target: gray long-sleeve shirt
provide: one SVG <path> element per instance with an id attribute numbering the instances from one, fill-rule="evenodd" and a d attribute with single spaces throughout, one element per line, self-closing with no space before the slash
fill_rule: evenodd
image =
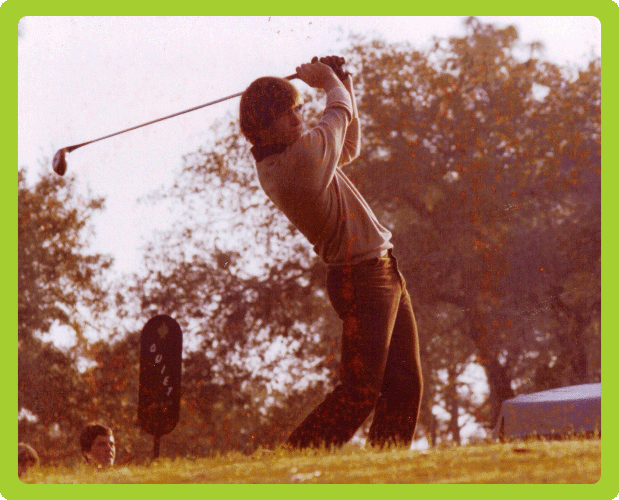
<path id="1" fill-rule="evenodd" d="M 393 246 L 390 241 L 391 234 L 377 219 L 367 203 L 340 167 L 352 161 L 358 156 L 360 147 L 359 125 L 351 95 L 342 88 L 338 87 L 327 92 L 327 104 L 319 123 L 282 152 L 268 156 L 256 163 L 259 181 L 266 194 L 313 246 L 315 251 L 327 265 L 355 264 L 382 255 Z"/>

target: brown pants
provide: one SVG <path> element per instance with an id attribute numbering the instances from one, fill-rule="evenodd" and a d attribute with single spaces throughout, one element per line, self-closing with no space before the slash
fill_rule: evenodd
<path id="1" fill-rule="evenodd" d="M 422 393 L 422 379 L 417 328 L 410 297 L 394 256 L 390 252 L 386 257 L 369 260 L 354 266 L 333 266 L 328 271 L 327 285 L 330 301 L 343 322 L 343 334 L 339 384 L 305 419 L 287 440 L 287 446 L 295 448 L 341 446 L 351 438 L 374 408 L 375 412 L 369 433 L 369 443 L 374 446 L 396 445 L 410 447 L 417 421 Z"/>

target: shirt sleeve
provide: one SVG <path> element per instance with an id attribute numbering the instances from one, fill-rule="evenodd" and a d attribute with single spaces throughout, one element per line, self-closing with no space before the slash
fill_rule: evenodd
<path id="1" fill-rule="evenodd" d="M 352 109 L 352 119 L 347 129 L 344 143 L 338 166 L 343 166 L 349 163 L 358 157 L 360 153 L 360 125 L 356 101 L 352 88 L 350 94 Z"/>
<path id="2" fill-rule="evenodd" d="M 346 141 L 350 143 L 346 153 L 346 158 L 350 158 L 350 146 L 358 140 L 358 133 L 353 132 L 349 135 L 348 130 L 353 118 L 353 105 L 350 93 L 341 85 L 327 92 L 327 104 L 318 124 L 298 140 L 291 149 L 296 150 L 292 153 L 297 157 L 298 173 L 302 178 L 302 182 L 313 192 L 322 192 L 327 188 L 333 177 L 344 152 Z"/>

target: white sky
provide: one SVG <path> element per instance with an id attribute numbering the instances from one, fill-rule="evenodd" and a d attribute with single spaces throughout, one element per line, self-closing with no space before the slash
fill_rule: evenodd
<path id="1" fill-rule="evenodd" d="M 219 17 L 161 18 L 147 17 L 116 18 L 112 17 L 26 17 L 20 22 L 19 55 L 19 163 L 35 172 L 41 160 L 50 160 L 58 149 L 102 136 L 242 91 L 253 79 L 266 74 L 284 76 L 293 73 L 296 66 L 314 56 L 337 54 L 339 49 L 349 45 L 346 33 L 376 34 L 391 42 L 407 40 L 420 49 L 433 38 L 464 34 L 462 17 Z M 180 168 L 183 155 L 195 151 L 206 139 L 212 122 L 238 107 L 238 98 L 78 149 L 67 156 L 68 169 L 77 175 L 80 190 L 106 197 L 106 211 L 96 218 L 96 237 L 93 250 L 114 255 L 118 272 L 137 271 L 141 262 L 140 246 L 147 241 L 155 228 L 168 226 L 167 214 L 154 212 L 151 206 L 137 204 L 137 199 L 162 185 L 171 185 L 173 172 Z M 479 17 L 499 25 L 516 24 L 522 42 L 543 41 L 546 58 L 561 64 L 581 64 L 590 53 L 601 54 L 601 25 L 594 17 L 527 17 L 499 18 Z"/>

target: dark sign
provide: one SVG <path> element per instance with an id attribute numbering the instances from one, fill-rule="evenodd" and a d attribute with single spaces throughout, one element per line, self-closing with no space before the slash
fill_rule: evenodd
<path id="1" fill-rule="evenodd" d="M 157 438 L 172 431 L 179 420 L 181 388 L 182 344 L 182 334 L 180 326 L 172 317 L 165 315 L 159 315 L 150 319 L 143 328 L 141 338 L 138 414 L 138 424 L 143 430 Z"/>

